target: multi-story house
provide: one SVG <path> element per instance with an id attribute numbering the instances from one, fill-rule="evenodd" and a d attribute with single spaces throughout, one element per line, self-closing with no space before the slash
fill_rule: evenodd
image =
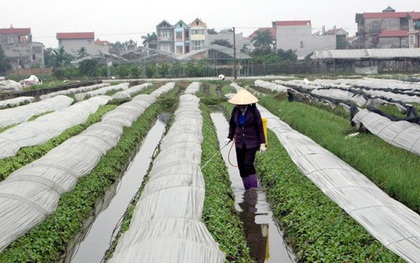
<path id="1" fill-rule="evenodd" d="M 201 20 L 197 17 L 193 22 L 189 24 L 190 32 L 190 50 L 192 51 L 204 49 L 206 48 L 206 47 L 207 25 Z"/>
<path id="2" fill-rule="evenodd" d="M 409 33 L 408 31 L 409 39 L 409 48 L 420 48 L 420 12 L 413 12 L 411 13 L 410 13 L 409 28 Z"/>
<path id="3" fill-rule="evenodd" d="M 10 60 L 11 64 L 13 70 L 24 68 L 39 67 L 44 67 L 44 46 L 42 43 L 32 42 L 32 34 L 30 28 L 13 28 L 12 26 L 9 28 L 4 28 L 0 29 L 0 45 L 1 45 L 6 57 Z"/>
<path id="4" fill-rule="evenodd" d="M 188 24 L 187 24 L 181 20 L 174 25 L 174 53 L 182 55 L 183 54 L 189 53 L 190 49 L 190 45 L 189 28 Z"/>
<path id="5" fill-rule="evenodd" d="M 95 55 L 102 52 L 109 53 L 109 46 L 103 44 L 103 40 L 99 45 L 95 44 L 95 37 L 94 32 L 74 32 L 70 33 L 66 32 L 56 33 L 56 37 L 58 41 L 58 46 L 59 48 L 63 47 L 66 52 L 75 56 L 79 56 L 83 47 L 85 52 L 89 55 Z"/>
<path id="6" fill-rule="evenodd" d="M 272 23 L 272 24 L 276 31 L 276 49 L 279 50 L 294 50 L 299 59 L 303 59 L 308 55 L 315 51 L 323 50 L 336 49 L 337 45 L 337 39 L 336 35 L 312 34 L 312 26 L 310 20 L 296 20 L 292 21 L 276 21 Z"/>
<path id="7" fill-rule="evenodd" d="M 419 33 L 420 25 L 416 23 L 420 20 L 420 12 L 397 12 L 389 6 L 381 12 L 357 13 L 355 18 L 357 25 L 357 34 L 358 40 L 357 47 L 366 49 L 371 48 L 400 48 L 419 47 Z M 416 30 L 416 25 L 418 25 Z"/>
<path id="8" fill-rule="evenodd" d="M 159 50 L 169 52 L 174 52 L 174 26 L 169 23 L 165 20 L 161 21 L 156 27 L 157 39 L 157 50 Z"/>

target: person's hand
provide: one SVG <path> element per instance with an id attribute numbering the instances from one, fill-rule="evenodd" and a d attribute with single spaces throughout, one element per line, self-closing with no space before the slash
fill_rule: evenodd
<path id="1" fill-rule="evenodd" d="M 267 149 L 266 144 L 264 143 L 260 145 L 260 153 L 265 153 Z"/>
<path id="2" fill-rule="evenodd" d="M 232 140 L 228 138 L 226 138 L 225 141 L 225 145 L 228 145 Z"/>

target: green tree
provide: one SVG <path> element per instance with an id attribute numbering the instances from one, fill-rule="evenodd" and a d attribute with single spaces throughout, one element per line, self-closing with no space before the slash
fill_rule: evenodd
<path id="1" fill-rule="evenodd" d="M 147 64 L 146 67 L 146 76 L 149 78 L 153 78 L 156 74 L 156 66 L 153 64 Z"/>
<path id="2" fill-rule="evenodd" d="M 157 69 L 159 77 L 166 77 L 169 73 L 169 68 L 170 68 L 168 64 L 166 63 L 160 63 L 162 64 L 158 65 Z"/>
<path id="3" fill-rule="evenodd" d="M 78 51 L 78 57 L 76 58 L 81 58 L 85 57 L 89 55 L 87 52 L 85 47 L 81 47 Z"/>
<path id="4" fill-rule="evenodd" d="M 254 47 L 255 47 L 259 49 L 267 49 L 271 50 L 272 45 L 273 47 L 274 40 L 269 30 L 264 30 L 262 31 L 257 31 L 257 35 L 251 40 Z"/>
<path id="5" fill-rule="evenodd" d="M 93 77 L 97 76 L 97 70 L 99 63 L 100 62 L 96 59 L 87 59 L 80 62 L 78 67 L 79 69 L 79 71 L 82 76 Z"/>
<path id="6" fill-rule="evenodd" d="M 4 73 L 8 70 L 11 69 L 11 65 L 9 60 L 6 56 L 4 51 L 1 45 L 0 46 L 0 73 Z"/>
<path id="7" fill-rule="evenodd" d="M 183 66 L 179 63 L 175 63 L 171 65 L 171 73 L 173 77 L 179 77 L 183 76 Z"/>
<path id="8" fill-rule="evenodd" d="M 50 68 L 51 68 L 56 66 L 56 57 L 53 48 L 48 48 L 44 50 L 44 63 L 45 67 Z"/>
<path id="9" fill-rule="evenodd" d="M 112 53 L 117 54 L 125 49 L 125 47 L 123 43 L 119 41 L 118 41 L 114 43 L 113 43 L 110 48 L 110 53 Z"/>
<path id="10" fill-rule="evenodd" d="M 130 67 L 129 74 L 130 72 L 130 76 L 137 78 L 141 75 L 141 70 L 139 66 L 137 65 L 133 65 Z"/>
<path id="11" fill-rule="evenodd" d="M 346 38 L 346 35 L 336 35 L 336 49 L 347 49 L 349 46 L 349 44 Z"/>
<path id="12" fill-rule="evenodd" d="M 73 59 L 73 56 L 65 52 L 64 48 L 62 45 L 58 50 L 54 50 L 55 62 L 55 66 L 58 67 L 64 67 L 70 65 L 70 61 Z"/>
<path id="13" fill-rule="evenodd" d="M 130 74 L 130 66 L 127 64 L 119 64 L 116 68 L 115 73 L 121 78 L 125 78 L 129 76 Z"/>
<path id="14" fill-rule="evenodd" d="M 142 42 L 144 47 L 147 47 L 153 49 L 157 49 L 157 36 L 155 32 L 154 32 L 151 34 L 148 33 L 146 36 L 142 36 L 143 42 Z"/>
<path id="15" fill-rule="evenodd" d="M 216 30 L 212 28 L 213 29 L 207 29 L 207 33 L 210 34 L 217 34 Z"/>

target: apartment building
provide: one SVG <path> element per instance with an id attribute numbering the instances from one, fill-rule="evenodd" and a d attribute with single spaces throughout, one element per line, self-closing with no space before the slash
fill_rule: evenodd
<path id="1" fill-rule="evenodd" d="M 163 51 L 170 52 L 174 52 L 174 26 L 165 20 L 163 20 L 156 26 L 157 42 L 157 49 Z"/>
<path id="2" fill-rule="evenodd" d="M 38 67 L 44 67 L 44 44 L 36 42 L 32 42 L 32 37 L 31 28 L 15 28 L 11 25 L 10 28 L 0 28 L 0 44 L 4 51 L 6 57 L 10 60 L 11 64 L 13 70 L 25 68 Z"/>
<path id="3" fill-rule="evenodd" d="M 190 34 L 190 49 L 191 51 L 200 50 L 206 48 L 207 24 L 198 18 L 197 17 L 194 21 L 189 24 Z"/>
<path id="4" fill-rule="evenodd" d="M 189 29 L 189 25 L 183 21 L 181 20 L 174 25 L 174 53 L 182 55 L 190 52 L 190 38 L 189 33 L 190 35 Z"/>
<path id="5" fill-rule="evenodd" d="M 357 31 L 356 35 L 358 38 L 357 47 L 366 49 L 377 48 L 419 48 L 420 32 L 420 12 L 398 12 L 389 6 L 381 12 L 358 13 L 355 18 L 357 25 Z"/>

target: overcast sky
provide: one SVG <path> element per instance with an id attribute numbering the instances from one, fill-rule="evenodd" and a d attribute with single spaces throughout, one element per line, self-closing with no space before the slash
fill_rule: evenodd
<path id="1" fill-rule="evenodd" d="M 196 18 L 200 18 L 208 27 L 218 30 L 235 27 L 237 32 L 247 36 L 260 27 L 270 27 L 273 21 L 290 20 L 311 20 L 313 31 L 321 30 L 323 25 L 327 30 L 335 27 L 342 28 L 349 32 L 350 37 L 356 33 L 355 13 L 380 12 L 389 5 L 397 11 L 415 11 L 420 12 L 420 0 L 280 0 L 181 0 L 173 1 L 165 0 L 161 1 L 135 0 L 102 0 L 97 1 L 85 0 L 60 1 L 54 0 L 0 0 L 0 28 L 9 28 L 11 24 L 16 28 L 31 28 L 33 41 L 44 43 L 45 47 L 58 47 L 56 32 L 95 32 L 95 38 L 112 42 L 132 40 L 137 41 L 138 45 L 142 45 L 142 36 L 156 31 L 156 25 L 165 19 L 173 25 L 181 19 L 188 24 Z"/>

